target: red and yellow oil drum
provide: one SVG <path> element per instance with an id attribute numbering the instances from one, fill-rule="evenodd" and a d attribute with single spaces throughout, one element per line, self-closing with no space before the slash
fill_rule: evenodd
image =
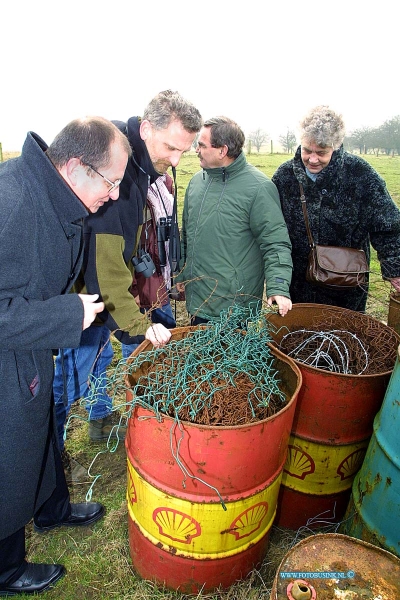
<path id="1" fill-rule="evenodd" d="M 167 416 L 158 421 L 152 412 L 136 406 L 130 419 L 125 443 L 128 461 L 128 485 L 127 490 L 130 552 L 134 569 L 143 578 L 185 593 L 207 592 L 220 586 L 229 587 L 236 581 L 246 577 L 252 569 L 260 565 L 266 554 L 270 529 L 275 517 L 278 495 L 301 377 L 298 367 L 281 352 L 271 349 L 282 383 L 281 388 L 288 400 L 284 408 L 273 416 L 252 424 L 234 427 L 202 426 L 185 422 L 177 422 Z M 148 342 L 144 342 L 135 352 L 140 352 L 149 348 Z M 173 337 L 182 336 L 182 330 L 191 328 L 179 328 L 173 332 Z"/>
<path id="2" fill-rule="evenodd" d="M 395 600 L 400 598 L 400 560 L 391 553 L 373 545 L 342 534 L 313 534 L 298 543 L 289 550 L 282 560 L 276 573 L 271 591 L 270 600 L 318 600 L 351 599 L 355 600 L 368 599 Z"/>
<path id="3" fill-rule="evenodd" d="M 372 432 L 374 418 L 381 406 L 392 370 L 373 375 L 348 375 L 315 368 L 294 359 L 302 374 L 302 385 L 298 397 L 292 431 L 289 442 L 287 459 L 283 471 L 282 482 L 277 510 L 276 524 L 291 529 L 297 529 L 306 525 L 312 528 L 321 527 L 321 523 L 339 522 L 343 516 L 349 501 L 354 476 L 361 467 Z M 267 318 L 276 328 L 272 336 L 277 345 L 288 331 L 312 330 L 316 323 L 326 319 L 332 324 L 332 329 L 340 329 L 344 318 L 347 324 L 353 311 L 331 306 L 312 304 L 295 304 L 284 318 L 272 313 Z M 392 329 L 367 315 L 354 313 L 358 322 L 365 320 L 376 328 L 385 328 L 385 337 L 393 338 L 393 348 L 397 347 L 400 339 Z"/>
<path id="4" fill-rule="evenodd" d="M 398 348 L 396 362 L 385 396 L 382 406 L 374 421 L 374 429 L 362 467 L 355 477 L 352 487 L 352 493 L 342 526 L 343 533 L 378 545 L 400 557 L 400 442 L 399 438 L 400 426 L 400 349 Z"/>

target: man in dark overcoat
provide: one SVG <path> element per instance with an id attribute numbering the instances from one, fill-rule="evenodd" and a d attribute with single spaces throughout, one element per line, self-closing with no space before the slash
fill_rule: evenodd
<path id="1" fill-rule="evenodd" d="M 61 347 L 78 347 L 82 332 L 104 308 L 97 295 L 68 293 L 82 265 L 83 219 L 111 199 L 116 200 L 131 150 L 125 136 L 110 122 L 98 116 L 72 121 L 58 134 L 49 149 L 41 138 L 32 132 L 28 133 L 21 155 L 0 165 L 0 330 L 1 341 L 0 362 L 0 596 L 39 593 L 51 587 L 65 572 L 63 565 L 30 563 L 25 560 L 25 526 L 33 517 L 35 529 L 41 533 L 60 526 L 87 525 L 96 522 L 104 513 L 104 506 L 95 502 L 71 504 L 53 425 L 53 351 Z"/>

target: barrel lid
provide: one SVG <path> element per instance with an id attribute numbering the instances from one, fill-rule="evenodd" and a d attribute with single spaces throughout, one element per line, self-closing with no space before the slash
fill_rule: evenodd
<path id="1" fill-rule="evenodd" d="M 378 598 L 382 600 L 392 600 L 400 597 L 400 560 L 393 554 L 369 543 L 341 534 L 315 534 L 296 544 L 285 556 L 281 562 L 275 577 L 270 600 L 343 600 L 355 600 L 361 598 Z"/>

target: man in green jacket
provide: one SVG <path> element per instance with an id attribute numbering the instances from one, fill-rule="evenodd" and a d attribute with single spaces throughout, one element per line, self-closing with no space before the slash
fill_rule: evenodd
<path id="1" fill-rule="evenodd" d="M 205 122 L 200 132 L 196 150 L 203 170 L 195 174 L 189 183 L 185 196 L 181 237 L 182 242 L 180 283 L 185 283 L 186 305 L 194 325 L 219 317 L 220 313 L 235 304 L 246 307 L 253 302 L 262 302 L 265 281 L 268 305 L 277 304 L 280 315 L 284 316 L 292 306 L 289 291 L 292 272 L 291 243 L 281 209 L 277 189 L 267 176 L 246 161 L 243 151 L 245 139 L 243 132 L 235 122 L 225 117 L 216 117 Z"/>

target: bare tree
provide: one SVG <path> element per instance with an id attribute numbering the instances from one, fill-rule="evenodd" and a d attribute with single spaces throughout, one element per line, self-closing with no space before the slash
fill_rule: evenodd
<path id="1" fill-rule="evenodd" d="M 368 154 L 368 150 L 374 147 L 374 130 L 369 127 L 362 127 L 351 132 L 349 136 L 346 139 L 347 144 L 353 147 L 353 148 L 358 147 L 360 154 Z"/>
<path id="2" fill-rule="evenodd" d="M 379 127 L 374 128 L 368 127 L 362 127 L 351 132 L 346 137 L 344 141 L 345 147 L 351 151 L 358 149 L 361 154 L 367 154 L 371 151 L 378 155 L 380 151 L 384 151 L 388 155 L 394 155 L 396 151 L 400 156 L 400 114 L 386 121 Z"/>
<path id="3" fill-rule="evenodd" d="M 286 153 L 293 153 L 296 146 L 296 137 L 295 133 L 291 130 L 287 129 L 287 133 L 280 136 L 279 137 L 279 142 L 282 147 Z"/>
<path id="4" fill-rule="evenodd" d="M 263 130 L 259 128 L 249 134 L 248 139 L 256 148 L 258 153 L 259 153 L 262 145 L 268 142 L 270 137 L 268 133 Z"/>
<path id="5" fill-rule="evenodd" d="M 379 151 L 382 147 L 383 138 L 382 133 L 379 129 L 364 127 L 361 128 L 353 131 L 344 139 L 344 147 L 350 151 L 358 149 L 360 154 L 367 154 L 371 151 L 378 156 Z"/>
<path id="6" fill-rule="evenodd" d="M 398 115 L 389 120 L 385 121 L 380 130 L 384 140 L 383 146 L 386 150 L 387 154 L 393 153 L 397 150 L 397 154 L 400 155 L 400 115 Z"/>

